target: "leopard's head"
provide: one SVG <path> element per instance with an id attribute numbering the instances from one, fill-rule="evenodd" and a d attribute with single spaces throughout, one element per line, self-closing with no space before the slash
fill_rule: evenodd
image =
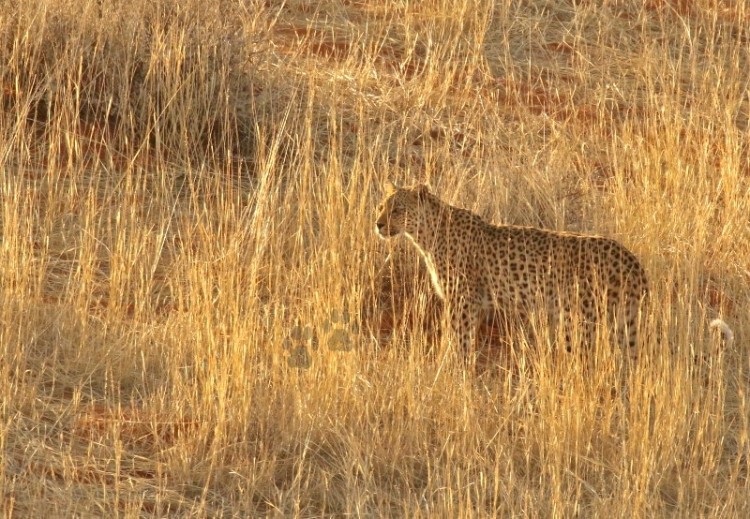
<path id="1" fill-rule="evenodd" d="M 376 221 L 376 233 L 383 238 L 393 237 L 403 233 L 416 234 L 419 225 L 428 209 L 429 201 L 432 196 L 427 185 L 421 184 L 407 188 L 399 187 L 389 181 L 385 187 L 385 197 L 378 209 L 379 215 Z"/>

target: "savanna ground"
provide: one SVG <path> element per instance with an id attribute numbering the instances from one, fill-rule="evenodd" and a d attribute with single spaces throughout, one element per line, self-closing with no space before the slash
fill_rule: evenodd
<path id="1" fill-rule="evenodd" d="M 750 294 L 750 202 L 749 129 L 750 7 L 731 1 L 324 1 L 320 2 L 7 0 L 0 14 L 0 176 L 0 501 L 5 517 L 138 516 L 322 516 L 747 517 L 750 512 L 750 355 L 745 341 Z M 619 239 L 641 258 L 650 276 L 654 305 L 643 318 L 649 336 L 640 368 L 629 373 L 626 399 L 611 392 L 623 362 L 603 332 L 594 367 L 553 347 L 554 332 L 504 339 L 490 327 L 482 334 L 491 351 L 483 369 L 469 369 L 455 356 L 434 354 L 441 342 L 434 298 L 416 254 L 401 240 L 383 243 L 372 230 L 384 179 L 409 182 L 428 180 L 441 196 L 492 221 L 595 233 Z M 737 336 L 728 348 L 706 324 L 719 315 Z"/>

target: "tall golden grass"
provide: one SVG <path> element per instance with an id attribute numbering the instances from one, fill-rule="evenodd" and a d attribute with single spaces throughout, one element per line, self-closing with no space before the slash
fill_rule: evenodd
<path id="1" fill-rule="evenodd" d="M 725 0 L 620 2 L 514 1 L 164 1 L 8 0 L 0 16 L 2 107 L 0 114 L 0 501 L 5 517 L 140 516 L 330 516 L 747 517 L 750 512 L 750 355 L 745 340 L 750 302 L 749 7 Z M 610 395 L 619 361 L 604 348 L 594 370 L 542 339 L 505 341 L 489 328 L 484 335 L 492 350 L 483 370 L 464 370 L 462 362 L 441 363 L 433 347 L 441 341 L 434 297 L 415 253 L 401 242 L 380 242 L 372 229 L 384 179 L 430 182 L 446 200 L 478 212 L 489 220 L 603 234 L 621 240 L 642 259 L 650 275 L 653 305 L 645 317 L 651 355 L 628 379 L 627 399 Z M 736 341 L 724 347 L 708 323 L 717 316 L 730 324 Z"/>

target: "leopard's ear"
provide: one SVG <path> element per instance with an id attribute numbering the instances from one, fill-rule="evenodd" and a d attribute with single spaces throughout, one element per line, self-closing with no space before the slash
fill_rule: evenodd
<path id="1" fill-rule="evenodd" d="M 398 186 L 389 179 L 388 179 L 385 184 L 385 190 L 386 196 L 389 196 L 398 190 Z"/>
<path id="2" fill-rule="evenodd" d="M 425 184 L 420 184 L 416 189 L 417 194 L 419 199 L 421 200 L 425 198 L 431 194 L 431 190 L 428 184 L 424 183 Z"/>

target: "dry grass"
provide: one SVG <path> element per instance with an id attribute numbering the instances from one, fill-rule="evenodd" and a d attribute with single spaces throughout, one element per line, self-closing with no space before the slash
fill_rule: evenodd
<path id="1" fill-rule="evenodd" d="M 569 2 L 561 0 L 478 2 L 299 1 L 273 2 L 14 0 L 0 14 L 2 109 L 0 113 L 0 502 L 7 517 L 124 516 L 478 516 L 747 517 L 750 513 L 750 354 L 745 341 L 750 303 L 750 130 L 749 125 L 750 11 L 742 1 Z M 471 208 L 493 221 L 593 232 L 618 238 L 645 261 L 656 303 L 644 320 L 651 333 L 649 362 L 629 375 L 627 400 L 610 395 L 620 360 L 602 347 L 595 367 L 521 337 L 481 370 L 464 371 L 460 362 L 439 363 L 436 306 L 415 254 L 401 242 L 383 244 L 372 232 L 381 183 L 388 177 L 404 182 L 428 180 L 448 201 Z M 708 323 L 718 315 L 733 327 L 735 344 L 723 350 Z M 485 330 L 489 343 L 501 344 L 496 330 Z"/>

